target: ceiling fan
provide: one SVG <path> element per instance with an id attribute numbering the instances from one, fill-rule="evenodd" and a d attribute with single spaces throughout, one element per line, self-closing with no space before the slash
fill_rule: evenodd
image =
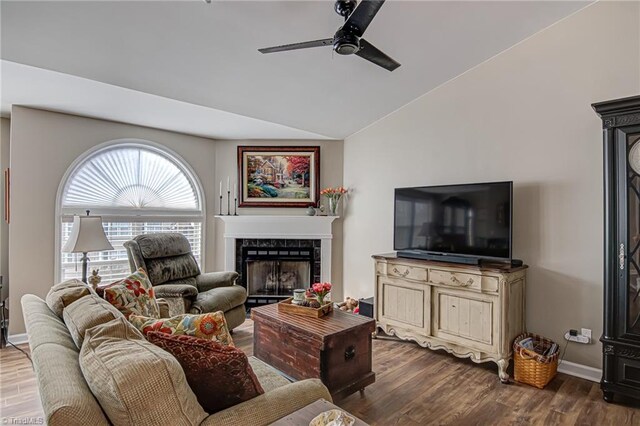
<path id="1" fill-rule="evenodd" d="M 354 54 L 390 71 L 396 70 L 400 64 L 361 37 L 386 0 L 362 0 L 356 8 L 357 0 L 337 0 L 334 5 L 335 11 L 345 18 L 345 24 L 340 27 L 332 38 L 323 39 L 291 44 L 258 49 L 263 54 L 316 47 L 331 46 L 336 53 L 343 55 L 349 55 Z"/>

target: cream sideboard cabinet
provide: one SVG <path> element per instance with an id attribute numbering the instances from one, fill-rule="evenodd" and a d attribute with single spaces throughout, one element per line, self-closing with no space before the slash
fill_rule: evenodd
<path id="1" fill-rule="evenodd" d="M 512 354 L 512 343 L 517 336 L 525 331 L 525 292 L 526 266 L 513 268 L 506 266 L 474 266 L 401 258 L 393 254 L 374 256 L 376 276 L 376 306 L 375 315 L 378 328 L 387 334 L 414 341 L 425 348 L 442 349 L 459 357 L 466 357 L 478 363 L 492 361 L 497 364 L 501 381 L 506 382 L 510 379 L 506 371 Z"/>

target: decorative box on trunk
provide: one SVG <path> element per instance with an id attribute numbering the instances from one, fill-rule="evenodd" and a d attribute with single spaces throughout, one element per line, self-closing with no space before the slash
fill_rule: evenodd
<path id="1" fill-rule="evenodd" d="M 328 302 L 321 306 L 316 308 L 308 306 L 303 306 L 297 305 L 292 303 L 293 298 L 288 298 L 278 304 L 278 308 L 280 312 L 284 313 L 307 316 L 309 317 L 318 318 L 328 314 L 333 311 L 333 306 L 332 302 Z"/>

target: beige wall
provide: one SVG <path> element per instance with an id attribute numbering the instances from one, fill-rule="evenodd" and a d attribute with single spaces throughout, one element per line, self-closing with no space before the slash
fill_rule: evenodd
<path id="1" fill-rule="evenodd" d="M 10 335 L 24 332 L 20 300 L 22 294 L 31 293 L 44 297 L 54 281 L 55 243 L 55 210 L 56 194 L 63 175 L 75 159 L 89 149 L 107 141 L 125 138 L 143 139 L 163 145 L 174 151 L 187 161 L 198 176 L 204 188 L 207 213 L 214 211 L 213 205 L 215 148 L 213 140 L 152 129 L 14 106 L 11 121 L 11 163 L 12 179 L 10 236 L 9 240 L 10 296 Z M 211 214 L 207 214 L 205 243 L 207 247 L 214 244 L 214 220 Z M 213 265 L 213 253 L 206 252 L 206 265 Z"/>
<path id="2" fill-rule="evenodd" d="M 9 240 L 9 265 L 11 269 L 10 334 L 25 332 L 19 300 L 23 294 L 31 293 L 44 297 L 54 280 L 55 244 L 55 204 L 58 187 L 64 174 L 75 159 L 94 146 L 111 140 L 133 138 L 146 140 L 166 146 L 186 160 L 194 170 L 204 189 L 207 213 L 205 242 L 206 246 L 205 267 L 207 271 L 220 270 L 223 266 L 223 246 L 222 235 L 217 235 L 216 227 L 222 225 L 213 217 L 218 211 L 218 182 L 228 176 L 235 177 L 237 141 L 220 141 L 136 126 L 15 106 L 12 110 L 11 128 L 12 208 L 11 236 Z M 342 181 L 342 141 L 321 142 L 273 141 L 248 141 L 241 144 L 296 145 L 321 145 L 321 185 L 340 185 Z M 242 209 L 241 214 L 304 214 L 304 209 Z M 341 223 L 334 225 L 336 236 L 335 264 L 337 264 L 336 279 L 341 279 Z"/>
<path id="3" fill-rule="evenodd" d="M 640 93 L 640 4 L 631 2 L 596 4 L 551 27 L 422 97 L 345 141 L 344 184 L 353 189 L 344 223 L 344 272 L 345 294 L 352 296 L 372 296 L 375 289 L 371 254 L 392 251 L 393 191 L 395 187 L 506 180 L 514 180 L 514 256 L 530 264 L 527 294 L 527 328 L 563 343 L 563 332 L 570 328 L 590 327 L 596 340 L 602 332 L 602 155 L 600 121 L 590 107 L 593 102 L 634 95 Z M 567 350 L 566 360 L 596 367 L 600 366 L 600 344 L 584 346 L 573 344 Z"/>
<path id="4" fill-rule="evenodd" d="M 291 146 L 320 146 L 321 159 L 320 174 L 320 185 L 322 189 L 328 186 L 341 186 L 343 179 L 343 141 L 268 141 L 249 140 L 243 141 L 233 140 L 231 141 L 217 141 L 216 162 L 215 168 L 217 186 L 222 179 L 224 188 L 226 189 L 227 176 L 230 176 L 232 184 L 237 180 L 237 147 L 241 145 L 262 146 L 266 145 Z M 332 281 L 335 286 L 332 294 L 333 300 L 341 300 L 343 295 L 342 288 L 342 219 L 337 219 L 333 224 L 334 238 L 332 242 Z M 306 214 L 306 209 L 276 208 L 243 208 L 238 210 L 239 214 L 253 215 L 258 214 L 285 215 L 301 215 Z M 222 269 L 224 265 L 224 225 L 221 220 L 216 220 L 216 243 L 215 264 L 217 269 Z M 222 202 L 226 210 L 226 197 Z M 220 199 L 216 199 L 216 210 L 217 208 Z M 321 203 L 326 203 L 324 196 Z"/>

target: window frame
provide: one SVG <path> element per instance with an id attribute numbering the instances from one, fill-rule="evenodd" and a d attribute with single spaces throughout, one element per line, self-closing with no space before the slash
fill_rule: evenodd
<path id="1" fill-rule="evenodd" d="M 101 143 L 84 152 L 74 160 L 67 169 L 60 182 L 56 196 L 55 215 L 55 245 L 54 282 L 61 282 L 61 266 L 62 255 L 61 250 L 62 224 L 64 219 L 72 218 L 73 216 L 86 214 L 86 207 L 63 207 L 62 203 L 71 179 L 89 158 L 110 150 L 121 148 L 133 148 L 144 149 L 154 152 L 170 161 L 183 172 L 188 180 L 193 184 L 200 210 L 154 209 L 116 208 L 91 208 L 91 214 L 102 216 L 104 222 L 138 222 L 143 221 L 152 222 L 183 221 L 189 220 L 201 223 L 200 248 L 200 269 L 205 271 L 206 235 L 206 205 L 203 188 L 200 180 L 190 164 L 174 151 L 161 144 L 143 139 L 125 138 Z"/>

